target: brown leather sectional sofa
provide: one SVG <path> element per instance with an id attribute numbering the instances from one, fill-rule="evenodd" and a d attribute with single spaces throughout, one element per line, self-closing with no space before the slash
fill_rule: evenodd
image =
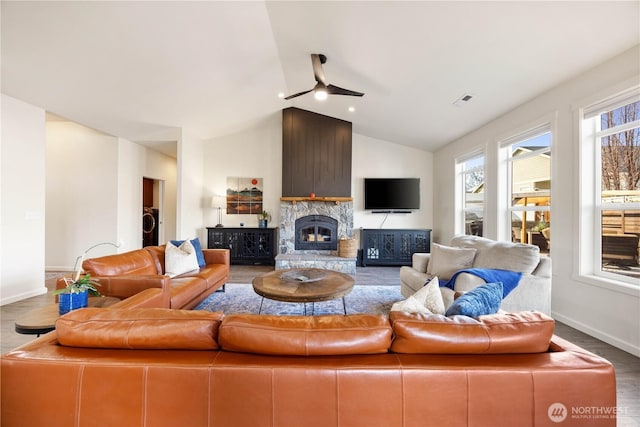
<path id="1" fill-rule="evenodd" d="M 101 281 L 103 294 L 124 298 L 109 308 L 87 308 L 70 312 L 57 321 L 56 330 L 1 356 L 1 426 L 86 426 L 331 427 L 459 427 L 616 426 L 616 387 L 614 369 L 609 362 L 554 335 L 554 320 L 539 312 L 501 313 L 476 320 L 468 317 L 413 314 L 392 311 L 389 316 L 369 315 L 329 316 L 275 316 L 215 313 L 180 309 L 192 307 L 228 280 L 229 255 L 227 250 L 205 250 L 206 268 L 171 279 L 163 275 L 164 247 L 154 247 L 85 261 L 83 268 Z"/>
<path id="2" fill-rule="evenodd" d="M 136 295 L 108 309 L 77 309 L 58 320 L 56 330 L 2 356 L 2 426 L 108 426 L 349 427 L 459 427 L 616 426 L 616 382 L 611 363 L 553 335 L 554 321 L 538 312 L 504 313 L 473 319 L 467 317 L 412 314 L 392 312 L 389 317 L 376 315 L 322 316 L 267 316 L 137 307 L 144 299 Z M 145 293 L 156 294 L 162 290 L 149 288 Z"/>
<path id="3" fill-rule="evenodd" d="M 203 249 L 205 267 L 171 278 L 165 274 L 165 245 L 160 246 L 149 246 L 141 249 L 119 254 L 88 259 L 83 262 L 83 270 L 100 283 L 99 290 L 102 295 L 127 299 L 145 290 L 155 288 L 163 291 L 159 293 L 149 292 L 137 297 L 133 303 L 137 306 L 162 307 L 177 309 L 191 309 L 213 292 L 225 285 L 229 277 L 230 265 L 229 249 Z M 62 288 L 66 286 L 63 278 L 57 280 L 56 288 Z"/>

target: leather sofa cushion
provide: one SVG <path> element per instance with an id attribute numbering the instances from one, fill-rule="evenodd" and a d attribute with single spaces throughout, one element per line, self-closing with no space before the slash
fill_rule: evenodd
<path id="1" fill-rule="evenodd" d="M 362 314 L 345 316 L 341 315 L 313 316 L 291 316 L 231 314 L 224 317 L 219 333 L 219 344 L 225 350 L 240 352 L 271 355 L 286 355 L 307 356 L 387 353 L 390 345 L 392 332 L 388 319 L 383 315 Z"/>
<path id="2" fill-rule="evenodd" d="M 174 279 L 188 278 L 195 277 L 200 278 L 204 280 L 206 289 L 207 289 L 221 282 L 224 283 L 227 281 L 229 271 L 228 267 L 222 264 L 211 264 L 194 271 L 185 273 L 175 277 Z"/>
<path id="3" fill-rule="evenodd" d="M 170 289 L 170 308 L 177 309 L 183 308 L 188 306 L 190 302 L 199 297 L 208 289 L 206 280 L 195 276 L 189 277 L 176 277 L 171 280 Z"/>
<path id="4" fill-rule="evenodd" d="M 442 354 L 474 354 L 539 353 L 547 351 L 555 326 L 554 320 L 543 313 L 532 311 L 531 312 L 501 313 L 479 317 L 477 320 L 466 316 L 456 316 L 446 317 L 441 315 L 395 312 L 389 313 L 394 335 L 394 339 L 391 345 L 391 351 L 397 353 Z"/>
<path id="5" fill-rule="evenodd" d="M 153 275 L 162 274 L 157 268 L 156 261 L 152 255 L 146 250 L 141 249 L 118 254 L 89 259 L 83 261 L 83 270 L 93 276 L 139 275 Z"/>
<path id="6" fill-rule="evenodd" d="M 223 314 L 219 312 L 180 310 L 161 308 L 106 309 L 98 308 L 84 308 L 67 313 L 56 321 L 56 329 L 58 341 L 61 345 L 76 347 L 135 349 L 175 349 L 198 350 L 218 350 L 217 337 L 218 331 Z"/>

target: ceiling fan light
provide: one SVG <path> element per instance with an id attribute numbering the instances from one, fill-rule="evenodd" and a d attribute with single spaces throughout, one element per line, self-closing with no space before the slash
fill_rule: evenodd
<path id="1" fill-rule="evenodd" d="M 325 88 L 319 88 L 314 91 L 314 96 L 316 100 L 321 101 L 326 100 L 328 96 L 328 92 L 327 91 Z"/>

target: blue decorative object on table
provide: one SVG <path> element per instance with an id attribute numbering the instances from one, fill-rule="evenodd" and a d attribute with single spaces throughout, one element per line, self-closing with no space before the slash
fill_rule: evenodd
<path id="1" fill-rule="evenodd" d="M 87 290 L 77 293 L 62 293 L 58 295 L 59 301 L 59 314 L 62 315 L 67 313 L 70 311 L 88 306 L 88 296 L 89 292 Z"/>

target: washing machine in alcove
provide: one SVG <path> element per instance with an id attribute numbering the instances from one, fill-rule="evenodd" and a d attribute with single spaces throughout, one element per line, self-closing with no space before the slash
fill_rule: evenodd
<path id="1" fill-rule="evenodd" d="M 158 209 L 155 208 L 145 207 L 143 211 L 142 221 L 143 235 L 143 246 L 154 246 L 159 244 L 158 239 L 158 228 L 159 220 Z"/>

